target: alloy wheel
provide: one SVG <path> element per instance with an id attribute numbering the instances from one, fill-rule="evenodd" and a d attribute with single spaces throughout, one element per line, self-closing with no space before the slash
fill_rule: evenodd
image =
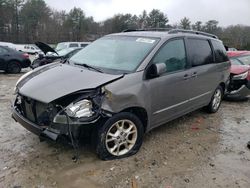
<path id="1" fill-rule="evenodd" d="M 110 154 L 114 155 L 115 156 L 120 156 L 125 154 L 129 152 L 134 146 L 137 140 L 138 133 L 136 125 L 135 125 L 132 121 L 128 120 L 123 119 L 125 120 L 120 120 L 113 124 L 108 131 L 106 135 L 106 141 L 105 139 L 106 148 Z"/>

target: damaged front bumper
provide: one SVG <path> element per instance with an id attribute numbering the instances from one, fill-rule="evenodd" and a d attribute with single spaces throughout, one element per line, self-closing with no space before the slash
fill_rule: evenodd
<path id="1" fill-rule="evenodd" d="M 31 132 L 39 136 L 40 137 L 45 137 L 50 139 L 56 141 L 59 135 L 60 135 L 60 131 L 58 130 L 53 129 L 49 128 L 44 128 L 30 121 L 17 112 L 17 111 L 13 105 L 12 107 L 12 117 L 15 121 L 19 123 L 25 128 Z"/>
<path id="2" fill-rule="evenodd" d="M 31 99 L 27 100 L 17 97 L 11 107 L 12 109 L 12 117 L 15 121 L 19 123 L 25 128 L 31 132 L 37 135 L 43 139 L 49 139 L 55 141 L 59 140 L 59 137 L 69 138 L 72 134 L 74 139 L 78 140 L 82 133 L 88 135 L 88 131 L 94 127 L 95 127 L 98 122 L 100 118 L 100 114 L 97 113 L 91 117 L 82 121 L 78 119 L 73 119 L 68 116 L 62 114 L 58 115 L 61 110 L 58 110 L 50 104 L 43 104 L 37 101 Z"/>
<path id="3" fill-rule="evenodd" d="M 250 81 L 247 81 L 247 83 L 242 85 L 241 87 L 240 85 L 240 88 L 236 90 L 228 91 L 228 93 L 226 95 L 227 98 L 244 98 L 250 95 Z"/>

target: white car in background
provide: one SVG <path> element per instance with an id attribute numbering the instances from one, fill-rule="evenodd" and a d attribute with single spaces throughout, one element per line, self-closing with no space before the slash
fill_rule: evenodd
<path id="1" fill-rule="evenodd" d="M 10 48 L 16 50 L 16 44 L 15 44 L 8 42 L 0 42 L 0 46 L 2 46 Z"/>
<path id="2" fill-rule="evenodd" d="M 70 48 L 83 48 L 90 44 L 92 42 L 60 42 L 62 43 L 58 43 L 55 49 L 57 51 L 59 51 L 63 49 Z"/>
<path id="3" fill-rule="evenodd" d="M 34 45 L 24 45 L 18 44 L 20 45 L 16 45 L 16 50 L 22 52 L 23 52 L 34 55 L 38 55 L 38 54 L 42 53 L 41 50 Z"/>

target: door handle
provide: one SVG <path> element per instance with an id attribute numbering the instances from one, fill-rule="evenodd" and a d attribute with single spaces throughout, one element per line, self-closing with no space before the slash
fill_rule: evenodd
<path id="1" fill-rule="evenodd" d="M 194 72 L 191 77 L 192 78 L 197 77 L 197 72 Z"/>
<path id="2" fill-rule="evenodd" d="M 187 74 L 186 73 L 183 77 L 184 80 L 186 80 L 190 78 L 191 77 Z"/>

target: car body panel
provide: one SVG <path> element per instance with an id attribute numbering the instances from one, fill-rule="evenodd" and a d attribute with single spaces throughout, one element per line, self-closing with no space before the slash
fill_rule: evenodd
<path id="1" fill-rule="evenodd" d="M 154 37 L 160 39 L 158 43 L 154 48 L 142 62 L 134 72 L 122 75 L 117 75 L 105 73 L 101 73 L 86 69 L 79 66 L 53 63 L 42 68 L 35 69 L 31 74 L 21 80 L 17 85 L 18 93 L 29 98 L 45 103 L 49 103 L 63 97 L 71 96 L 72 93 L 92 89 L 101 89 L 102 93 L 98 95 L 101 96 L 100 112 L 100 117 L 109 117 L 122 111 L 133 108 L 139 108 L 145 110 L 147 117 L 145 131 L 148 131 L 164 123 L 201 107 L 208 105 L 215 90 L 221 84 L 227 84 L 229 76 L 229 62 L 208 64 L 191 68 L 189 65 L 185 70 L 164 75 L 150 79 L 145 76 L 149 67 L 151 60 L 161 47 L 165 43 L 170 39 L 194 36 L 193 34 L 184 33 L 178 34 L 168 34 L 165 32 L 133 32 L 129 33 L 111 34 L 114 35 L 146 37 Z M 200 35 L 199 38 L 208 40 L 218 40 Z M 184 78 L 187 73 L 188 78 Z"/>
<path id="2" fill-rule="evenodd" d="M 250 66 L 248 65 L 244 65 L 244 63 L 238 59 L 238 58 L 250 55 L 250 51 L 236 51 L 232 52 L 229 52 L 227 53 L 230 59 L 236 59 L 242 65 L 232 65 L 230 71 L 231 75 L 231 79 L 229 87 L 229 90 L 226 96 L 227 98 L 238 99 L 246 98 L 249 94 L 250 96 Z M 236 75 L 239 75 L 244 73 L 247 72 L 248 72 L 247 78 L 240 80 L 235 80 L 232 78 Z"/>
<path id="3" fill-rule="evenodd" d="M 241 74 L 245 72 L 250 70 L 250 66 L 244 65 L 232 65 L 231 68 L 230 72 L 233 74 Z"/>
<path id="4" fill-rule="evenodd" d="M 63 96 L 79 91 L 89 89 L 93 89 L 99 86 L 111 81 L 122 77 L 122 75 L 112 75 L 99 73 L 94 71 L 86 70 L 86 69 L 68 65 L 66 64 L 56 63 L 51 66 L 47 66 L 38 70 L 34 70 L 32 74 L 30 74 L 26 77 L 24 82 L 17 83 L 17 88 L 20 94 L 24 95 L 24 96 L 32 98 L 41 102 L 48 103 Z"/>
<path id="5" fill-rule="evenodd" d="M 30 66 L 31 62 L 29 58 L 28 57 L 24 57 L 23 52 L 19 52 L 13 49 L 6 47 L 0 46 L 0 48 L 6 49 L 5 50 L 5 52 L 1 54 L 0 52 L 0 69 L 2 70 L 6 70 L 9 63 L 13 61 L 18 62 L 20 64 L 21 68 L 26 68 Z"/>

